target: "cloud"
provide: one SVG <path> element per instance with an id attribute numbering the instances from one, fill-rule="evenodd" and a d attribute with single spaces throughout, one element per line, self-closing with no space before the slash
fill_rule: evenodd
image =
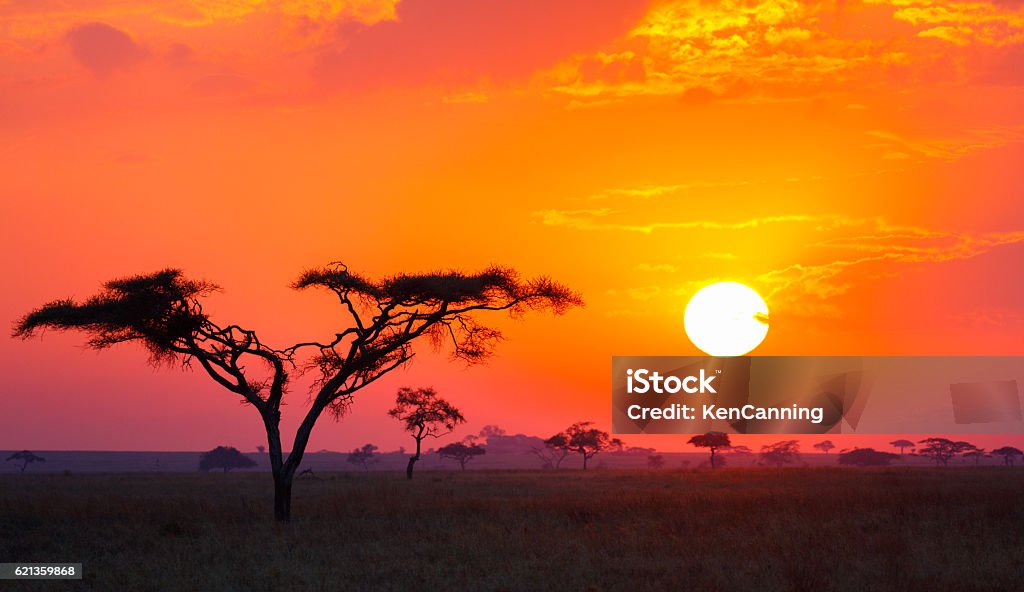
<path id="1" fill-rule="evenodd" d="M 952 313 L 951 320 L 973 326 L 983 326 L 1001 328 L 1024 325 L 1024 311 L 1002 307 L 976 307 L 965 311 Z"/>
<path id="2" fill-rule="evenodd" d="M 1024 45 L 1024 11 L 1008 3 L 964 2 L 932 2 L 928 0 L 869 0 L 865 3 L 801 2 L 794 0 L 725 0 L 717 3 L 698 0 L 672 0 L 656 4 L 630 32 L 596 53 L 575 56 L 548 71 L 542 81 L 551 91 L 568 95 L 580 101 L 636 96 L 679 96 L 686 105 L 732 100 L 763 100 L 767 98 L 816 97 L 853 88 L 907 84 L 915 81 L 958 82 L 995 77 L 1020 79 L 1009 60 L 994 50 Z M 937 51 L 936 42 L 950 46 Z"/>
<path id="3" fill-rule="evenodd" d="M 770 302 L 773 310 L 804 317 L 834 317 L 843 313 L 839 298 L 855 287 L 884 278 L 895 278 L 922 267 L 972 259 L 1001 248 L 1024 243 L 1024 230 L 997 232 L 957 232 L 916 225 L 894 224 L 883 218 L 835 215 L 795 215 L 755 218 L 740 221 L 700 220 L 643 224 L 623 224 L 611 221 L 622 213 L 606 209 L 547 212 L 546 222 L 584 231 L 667 232 L 697 228 L 710 232 L 701 238 L 701 244 L 708 250 L 717 244 L 747 246 L 743 258 L 731 252 L 706 251 L 699 256 L 718 260 L 713 267 L 702 265 L 681 269 L 674 265 L 638 263 L 632 269 L 638 273 L 664 272 L 678 278 L 695 269 L 712 269 L 715 277 L 691 277 L 672 288 L 646 285 L 639 275 L 619 291 L 634 300 L 655 301 L 664 297 L 689 296 L 697 289 L 713 281 L 743 281 L 758 289 Z M 778 255 L 750 252 L 784 235 L 789 241 L 795 236 L 800 247 L 784 251 L 786 259 L 779 265 Z M 756 242 L 742 242 L 735 233 L 757 228 L 769 233 Z"/>
<path id="4" fill-rule="evenodd" d="M 879 141 L 877 146 L 883 148 L 883 158 L 891 160 L 907 159 L 913 155 L 927 158 L 952 161 L 979 150 L 991 149 L 1024 142 L 1024 126 L 998 128 L 994 127 L 967 129 L 944 138 L 926 139 L 913 139 L 889 131 L 877 130 L 866 131 L 866 135 Z"/>
<path id="5" fill-rule="evenodd" d="M 527 78 L 538 69 L 549 67 L 568 56 L 583 52 L 593 52 L 625 31 L 640 18 L 647 4 L 647 0 L 612 0 L 601 2 L 577 0 L 405 0 L 396 6 L 396 20 L 380 23 L 375 26 L 343 29 L 336 42 L 320 53 L 313 75 L 324 85 L 329 87 L 356 88 L 370 86 L 424 84 L 453 86 L 484 81 L 500 82 Z"/>
<path id="6" fill-rule="evenodd" d="M 352 23 L 371 24 L 395 19 L 398 0 L 223 0 L 216 2 L 205 0 L 190 0 L 160 6 L 154 11 L 162 21 L 188 27 L 206 26 L 226 22 L 238 22 L 250 16 L 274 14 L 296 19 L 308 25 L 331 23 Z"/>
<path id="7" fill-rule="evenodd" d="M 977 233 L 955 233 L 924 229 L 907 229 L 897 232 L 880 220 L 874 220 L 878 227 L 875 234 L 833 238 L 816 244 L 820 259 L 822 253 L 840 257 L 816 263 L 795 263 L 757 275 L 754 281 L 767 291 L 766 295 L 774 304 L 790 311 L 814 311 L 818 315 L 830 309 L 826 301 L 845 293 L 855 285 L 868 279 L 894 276 L 900 266 L 945 263 L 970 259 L 990 252 L 999 247 L 1024 243 L 1024 231 Z M 843 251 L 851 252 L 859 256 L 841 257 Z"/>
<path id="8" fill-rule="evenodd" d="M 636 287 L 631 287 L 626 290 L 626 295 L 635 300 L 646 301 L 657 296 L 662 292 L 662 288 L 658 286 L 640 286 Z"/>
<path id="9" fill-rule="evenodd" d="M 66 34 L 65 38 L 71 49 L 73 55 L 78 62 L 98 76 L 103 77 L 115 71 L 130 68 L 147 59 L 149 55 L 148 51 L 124 32 L 104 23 L 95 22 L 81 25 L 73 28 Z"/>
<path id="10" fill-rule="evenodd" d="M 662 273 L 674 273 L 678 271 L 678 267 L 670 264 L 656 264 L 640 263 L 635 266 L 634 270 L 643 272 Z"/>
<path id="11" fill-rule="evenodd" d="M 724 222 L 708 220 L 702 220 L 648 223 L 644 224 L 635 224 L 605 221 L 609 216 L 618 213 L 608 208 L 586 209 L 566 210 L 550 209 L 533 212 L 534 218 L 539 219 L 541 224 L 549 226 L 562 226 L 578 230 L 597 231 L 622 231 L 649 234 L 661 230 L 690 230 L 694 229 L 711 230 L 744 230 L 766 225 L 807 222 L 817 219 L 824 221 L 832 218 L 800 215 L 785 215 L 754 218 L 732 222 Z"/>

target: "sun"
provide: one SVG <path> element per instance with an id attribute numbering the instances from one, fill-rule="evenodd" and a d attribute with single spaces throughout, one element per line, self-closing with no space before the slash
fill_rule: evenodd
<path id="1" fill-rule="evenodd" d="M 735 282 L 719 282 L 704 287 L 693 296 L 685 308 L 684 325 L 687 336 L 700 349 L 709 355 L 722 357 L 741 356 L 751 351 L 762 342 L 768 331 L 768 309 L 765 302 L 756 291 L 743 284 Z"/>

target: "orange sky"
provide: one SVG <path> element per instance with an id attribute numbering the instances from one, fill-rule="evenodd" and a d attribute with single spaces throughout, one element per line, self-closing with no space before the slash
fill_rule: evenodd
<path id="1" fill-rule="evenodd" d="M 1024 199 L 1024 4 L 1008 0 L 990 2 L 909 0 L 803 3 L 782 0 L 707 2 L 500 0 L 222 0 L 215 2 L 123 0 L 0 0 L 0 265 L 6 278 L 0 314 L 9 323 L 32 307 L 59 296 L 86 296 L 107 278 L 175 265 L 226 288 L 210 305 L 217 319 L 251 326 L 278 346 L 335 333 L 337 312 L 326 295 L 287 290 L 301 268 L 339 260 L 368 275 L 503 263 L 529 274 L 549 273 L 583 292 L 589 306 L 564 317 L 501 322 L 509 339 L 489 365 L 467 369 L 425 351 L 416 364 L 363 392 L 346 422 L 320 424 L 309 450 L 350 448 L 369 440 L 391 449 L 406 439 L 384 412 L 400 385 L 432 385 L 463 408 L 471 423 L 461 434 L 495 422 L 515 432 L 546 434 L 586 418 L 608 425 L 610 356 L 695 354 L 682 330 L 683 306 L 697 288 L 718 278 L 743 281 L 765 295 L 772 326 L 760 354 L 1024 354 Z M 129 347 L 98 354 L 81 349 L 81 336 L 49 334 L 41 341 L 0 340 L 0 448 L 201 450 L 225 443 L 249 450 L 265 440 L 257 417 L 202 375 L 147 368 L 144 353 Z M 680 448 L 672 438 L 629 440 L 630 444 Z M 290 422 L 306 398 L 298 388 L 285 418 Z"/>

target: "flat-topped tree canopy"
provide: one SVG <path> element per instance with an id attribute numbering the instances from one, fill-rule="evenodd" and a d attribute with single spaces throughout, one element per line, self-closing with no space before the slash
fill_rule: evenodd
<path id="1" fill-rule="evenodd" d="M 293 284 L 293 288 L 323 287 L 336 292 L 339 296 L 368 298 L 383 307 L 449 306 L 457 308 L 500 309 L 523 310 L 547 307 L 557 314 L 582 303 L 581 297 L 570 289 L 544 276 L 523 281 L 515 270 L 507 267 L 492 266 L 478 273 L 468 274 L 454 269 L 420 274 L 397 274 L 375 282 L 352 272 L 343 264 L 335 263 L 328 266 L 306 270 Z"/>
<path id="2" fill-rule="evenodd" d="M 16 322 L 13 334 L 17 337 L 29 338 L 41 329 L 78 330 L 91 334 L 88 345 L 97 349 L 104 349 L 113 345 L 133 341 L 141 342 L 155 360 L 166 360 L 175 357 L 186 344 L 209 320 L 199 304 L 199 299 L 219 289 L 212 283 L 187 279 L 180 269 L 165 269 L 151 274 L 135 275 L 106 282 L 99 293 L 81 302 L 65 299 L 52 301 L 27 314 Z"/>
<path id="3" fill-rule="evenodd" d="M 573 307 L 583 305 L 582 298 L 574 291 L 545 277 L 524 280 L 512 268 L 493 266 L 473 274 L 452 270 L 418 274 L 400 274 L 373 281 L 352 272 L 343 264 L 336 263 L 307 270 L 292 284 L 295 289 L 322 287 L 334 292 L 351 316 L 352 324 L 330 344 L 299 344 L 320 346 L 320 354 L 314 361 L 325 375 L 338 364 L 345 363 L 350 367 L 374 369 L 404 363 L 411 355 L 407 347 L 415 336 L 429 336 L 436 347 L 449 340 L 453 347 L 452 356 L 474 364 L 489 356 L 502 336 L 500 331 L 480 324 L 471 316 L 474 311 L 507 311 L 514 316 L 530 310 L 549 310 L 558 315 Z M 350 346 L 347 351 L 338 351 L 343 342 Z"/>

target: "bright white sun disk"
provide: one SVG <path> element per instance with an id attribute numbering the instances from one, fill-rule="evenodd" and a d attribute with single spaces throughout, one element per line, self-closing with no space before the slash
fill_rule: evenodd
<path id="1" fill-rule="evenodd" d="M 687 335 L 694 344 L 708 355 L 723 357 L 740 356 L 750 352 L 762 342 L 768 332 L 768 308 L 763 299 L 752 289 L 745 285 L 734 282 L 719 282 L 704 287 L 693 296 L 687 305 L 684 316 L 684 326 Z"/>

